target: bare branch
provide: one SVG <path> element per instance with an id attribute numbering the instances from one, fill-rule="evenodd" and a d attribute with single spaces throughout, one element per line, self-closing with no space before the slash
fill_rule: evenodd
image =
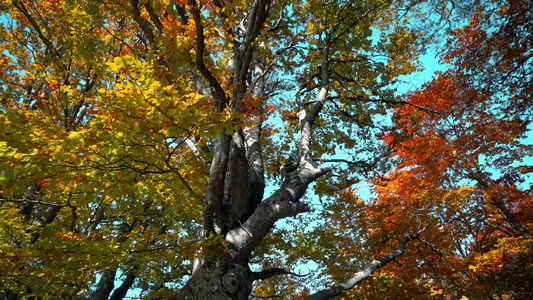
<path id="1" fill-rule="evenodd" d="M 436 248 L 428 242 L 423 239 L 419 238 L 417 239 L 426 245 L 426 247 L 427 247 L 440 256 L 443 257 L 443 255 L 441 251 Z"/>
<path id="2" fill-rule="evenodd" d="M 271 268 L 269 269 L 263 270 L 259 272 L 252 272 L 252 280 L 263 280 L 279 275 L 292 275 L 298 277 L 304 277 L 310 275 L 308 274 L 297 274 L 286 270 L 282 268 Z"/>
<path id="3" fill-rule="evenodd" d="M 364 97 L 360 96 L 361 97 L 342 97 L 344 99 L 355 101 L 364 101 L 380 103 L 386 103 L 400 105 L 409 105 L 426 112 L 428 113 L 435 114 L 443 114 L 444 112 L 435 111 L 428 108 L 403 100 L 397 100 L 382 98 L 373 99 L 368 97 Z M 330 97 L 327 99 L 337 99 L 342 98 L 338 96 L 333 96 L 335 97 Z"/>
<path id="4" fill-rule="evenodd" d="M 367 167 L 369 168 L 374 166 L 376 164 L 371 164 L 367 162 L 361 160 L 353 161 L 348 160 L 344 159 L 337 159 L 331 158 L 333 159 L 327 159 L 321 158 L 319 159 L 315 158 L 312 160 L 320 162 L 330 162 L 345 163 L 349 165 L 356 166 L 362 166 Z"/>

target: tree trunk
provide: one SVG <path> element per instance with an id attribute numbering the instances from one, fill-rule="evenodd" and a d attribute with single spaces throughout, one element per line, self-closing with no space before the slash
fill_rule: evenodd
<path id="1" fill-rule="evenodd" d="M 250 293 L 252 289 L 252 285 L 251 272 L 246 261 L 236 261 L 232 259 L 225 249 L 217 249 L 210 255 L 206 259 L 201 266 L 196 269 L 192 276 L 180 293 L 168 299 L 183 300 L 199 300 L 203 299 L 220 300 L 233 300 L 231 299 L 241 300 L 248 299 Z"/>

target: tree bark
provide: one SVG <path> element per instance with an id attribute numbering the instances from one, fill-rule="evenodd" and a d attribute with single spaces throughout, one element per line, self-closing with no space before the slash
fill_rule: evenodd
<path id="1" fill-rule="evenodd" d="M 93 300 L 107 300 L 112 291 L 114 287 L 114 281 L 116 273 L 116 272 L 117 271 L 108 269 L 103 272 L 102 273 L 101 278 L 97 286 L 97 288 L 91 298 Z"/>
<path id="2" fill-rule="evenodd" d="M 108 299 L 113 300 L 119 300 L 123 299 L 126 295 L 128 291 L 132 286 L 134 282 L 136 277 L 133 271 L 133 270 L 139 268 L 137 267 L 133 267 L 132 269 L 128 271 L 125 278 L 120 286 L 114 290 L 110 298 Z"/>
<path id="3" fill-rule="evenodd" d="M 195 271 L 183 289 L 176 295 L 167 299 L 180 300 L 199 300 L 203 299 L 222 300 L 244 300 L 248 298 L 252 288 L 252 283 L 251 274 L 247 261 L 241 261 L 232 259 L 224 248 L 211 248 L 212 253 L 206 253 L 206 258 L 202 265 Z"/>

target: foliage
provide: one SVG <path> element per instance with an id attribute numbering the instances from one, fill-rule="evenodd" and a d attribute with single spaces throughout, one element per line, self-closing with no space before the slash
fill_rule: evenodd
<path id="1" fill-rule="evenodd" d="M 121 299 L 132 289 L 145 297 L 244 299 L 250 296 L 325 299 L 346 294 L 375 298 L 425 294 L 437 299 L 443 294 L 478 298 L 490 293 L 518 294 L 516 282 L 526 283 L 529 273 L 519 270 L 531 260 L 531 192 L 520 178 L 532 170 L 515 164 L 531 154 L 531 146 L 523 144 L 531 112 L 530 41 L 522 37 L 530 31 L 530 11 L 517 4 L 479 6 L 469 25 L 453 32 L 444 60 L 456 66 L 407 98 L 396 96 L 398 78 L 419 69 L 418 57 L 436 29 L 417 30 L 410 22 L 424 17 L 424 1 L 376 0 L 346 1 L 154 1 L 44 1 L 1 1 L 0 50 L 0 287 L 5 297 Z M 356 198 L 353 184 L 386 172 L 373 181 L 377 196 L 371 203 Z M 314 278 L 298 275 L 298 265 L 313 262 L 319 265 Z M 405 251 L 407 255 L 401 267 L 393 264 Z M 352 283 L 333 285 L 349 277 Z M 387 120 L 393 114 L 395 129 Z"/>
<path id="2" fill-rule="evenodd" d="M 405 294 L 427 295 L 428 299 L 444 297 L 479 299 L 488 297 L 499 299 L 527 299 L 533 291 L 531 284 L 533 247 L 531 240 L 532 214 L 531 166 L 525 160 L 531 157 L 533 149 L 528 137 L 531 119 L 531 45 L 525 38 L 530 27 L 531 4 L 500 1 L 488 7 L 479 7 L 465 27 L 453 30 L 442 55 L 444 61 L 452 64 L 451 68 L 408 97 L 410 105 L 398 108 L 394 116 L 396 131 L 385 134 L 382 139 L 394 150 L 397 167 L 384 178 L 374 180 L 377 198 L 364 209 L 371 225 L 371 238 L 380 243 L 376 251 L 384 251 L 381 243 L 388 244 L 395 235 L 409 229 L 409 224 L 422 224 L 431 220 L 432 226 L 423 234 L 424 238 L 411 244 L 411 251 L 401 260 L 401 264 L 387 266 L 384 276 L 394 279 L 388 286 L 380 279 L 378 290 L 395 297 Z M 362 295 L 373 295 L 366 290 Z"/>

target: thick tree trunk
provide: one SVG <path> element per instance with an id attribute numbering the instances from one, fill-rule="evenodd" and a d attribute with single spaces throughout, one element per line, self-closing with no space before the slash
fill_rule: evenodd
<path id="1" fill-rule="evenodd" d="M 220 300 L 240 300 L 248 299 L 250 293 L 252 289 L 252 278 L 250 270 L 246 261 L 234 261 L 229 255 L 225 249 L 219 249 L 214 253 L 208 254 L 202 265 L 195 271 L 190 279 L 180 293 L 168 299 L 183 300 L 199 300 L 203 299 Z"/>

